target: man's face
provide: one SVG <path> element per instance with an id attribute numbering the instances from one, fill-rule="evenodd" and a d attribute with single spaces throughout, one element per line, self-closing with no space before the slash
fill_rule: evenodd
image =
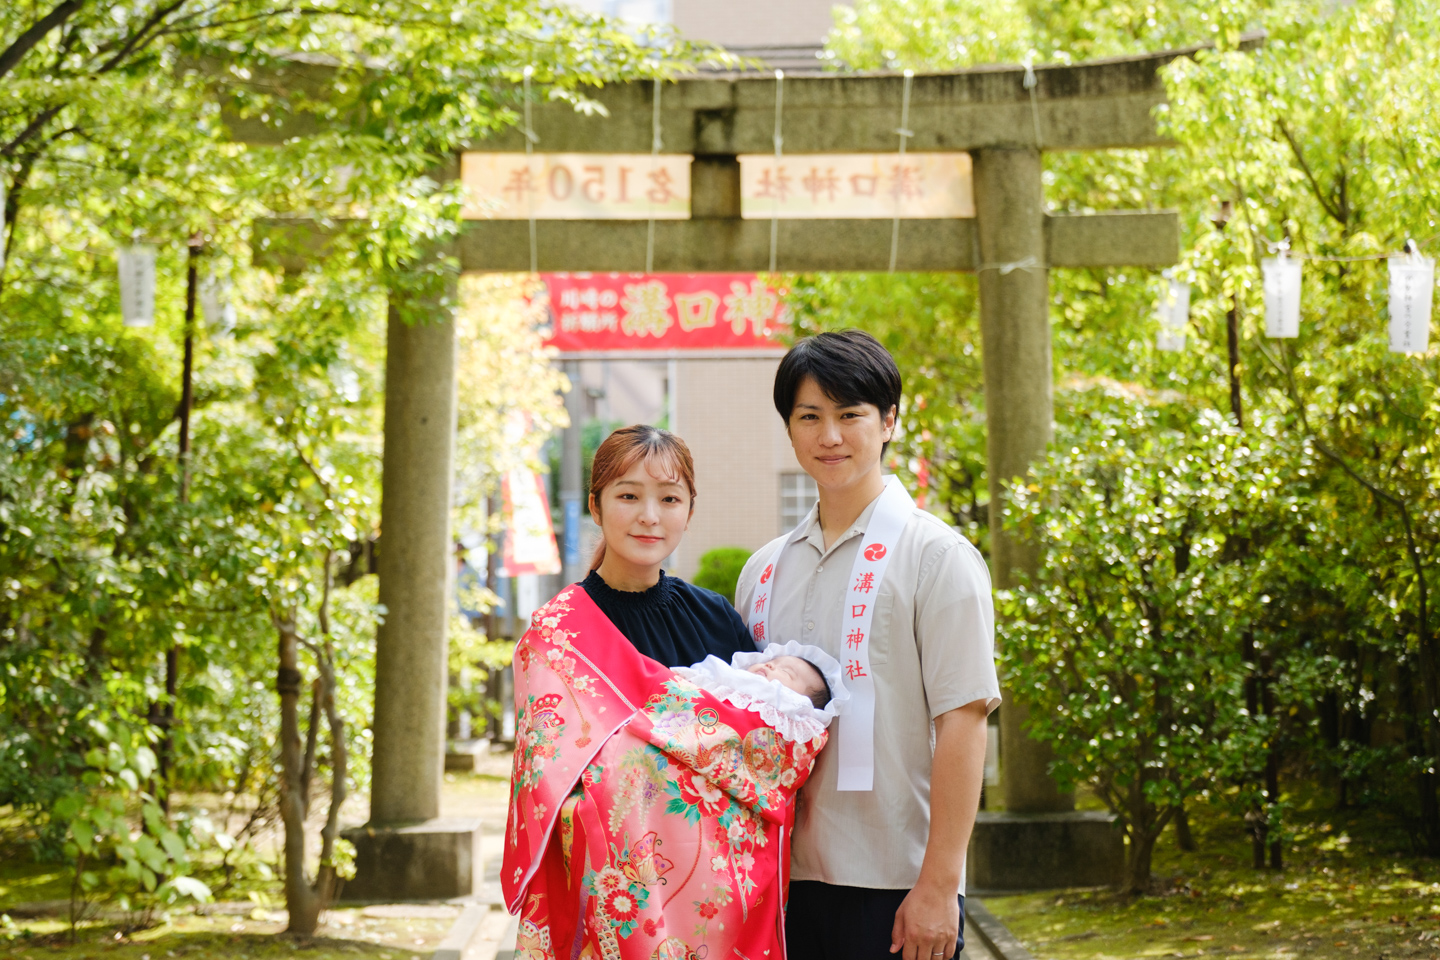
<path id="1" fill-rule="evenodd" d="M 891 439 L 895 424 L 895 412 L 893 407 L 883 415 L 875 405 L 867 403 L 845 405 L 832 400 L 811 377 L 805 377 L 797 391 L 795 404 L 787 423 L 787 430 L 798 462 L 820 487 L 840 490 L 867 476 L 878 468 L 884 443 Z"/>

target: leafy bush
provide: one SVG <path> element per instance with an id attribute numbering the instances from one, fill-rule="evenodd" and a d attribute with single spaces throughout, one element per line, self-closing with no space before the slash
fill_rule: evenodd
<path id="1" fill-rule="evenodd" d="M 89 729 L 106 743 L 85 753 L 86 770 L 78 788 L 58 800 L 51 815 L 65 830 L 64 853 L 74 867 L 71 902 L 71 926 L 82 918 L 86 904 L 100 896 L 127 910 L 147 910 L 188 899 L 206 903 L 211 899 L 210 887 L 192 875 L 193 855 L 210 841 L 227 848 L 232 841 L 202 817 L 168 816 L 149 788 L 157 772 L 157 757 L 145 740 L 154 730 L 146 727 L 143 735 L 127 725 L 91 719 Z"/>
<path id="2" fill-rule="evenodd" d="M 751 555 L 751 551 L 737 547 L 720 547 L 709 550 L 701 556 L 698 569 L 693 581 L 697 586 L 714 591 L 733 601 L 738 580 L 745 564 Z"/>
<path id="3" fill-rule="evenodd" d="M 1258 605 L 1250 579 L 1257 562 L 1235 548 L 1240 539 L 1255 543 L 1257 526 L 1285 500 L 1286 486 L 1264 437 L 1242 438 L 1216 414 L 1206 412 L 1188 422 L 1183 410 L 1167 425 L 1164 411 L 1116 391 L 1070 427 L 1031 485 L 1013 491 L 1006 519 L 1042 551 L 1038 574 L 1024 586 L 1002 596 L 1008 622 L 1001 654 L 1010 687 L 1030 707 L 1030 732 L 1049 743 L 1056 757 L 1052 771 L 1065 786 L 1088 781 L 1118 819 L 1128 838 L 1126 887 L 1141 892 L 1149 886 L 1152 846 L 1186 797 L 1224 781 L 1251 781 L 1255 759 L 1264 757 L 1274 723 L 1246 710 L 1246 683 L 1252 672 L 1243 638 Z"/>

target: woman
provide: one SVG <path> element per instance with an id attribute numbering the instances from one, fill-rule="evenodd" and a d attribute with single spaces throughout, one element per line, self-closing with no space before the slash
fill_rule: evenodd
<path id="1" fill-rule="evenodd" d="M 517 947 L 521 960 L 699 960 L 740 956 L 752 960 L 784 960 L 782 912 L 795 796 L 825 741 L 824 731 L 799 734 L 768 725 L 756 706 L 705 689 L 670 668 L 756 649 L 727 599 L 664 574 L 659 565 L 679 544 L 693 511 L 695 492 L 691 458 L 683 442 L 665 431 L 637 425 L 613 433 L 600 447 L 594 461 L 589 505 L 604 534 L 589 575 L 538 610 L 515 652 L 516 742 L 501 880 L 506 906 L 522 917 Z"/>
<path id="2" fill-rule="evenodd" d="M 597 449 L 592 468 L 588 508 L 604 534 L 581 586 L 606 616 L 640 653 L 668 667 L 689 666 L 712 654 L 727 662 L 735 652 L 755 650 L 745 625 L 728 598 L 665 574 L 660 565 L 679 545 L 694 512 L 696 495 L 692 457 L 683 439 L 652 426 L 638 425 L 616 430 Z"/>

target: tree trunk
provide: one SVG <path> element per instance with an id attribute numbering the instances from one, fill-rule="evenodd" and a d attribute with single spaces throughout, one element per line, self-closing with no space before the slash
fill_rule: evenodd
<path id="1" fill-rule="evenodd" d="M 279 639 L 279 668 L 277 674 L 277 688 L 281 701 L 281 757 L 282 773 L 279 809 L 285 830 L 284 853 L 286 903 L 289 916 L 288 933 L 306 936 L 314 935 L 321 915 L 334 897 L 336 877 L 333 864 L 334 835 L 338 832 L 338 805 L 333 798 L 337 792 L 344 799 L 344 765 L 343 726 L 334 715 L 331 685 L 325 682 L 328 664 L 323 664 L 321 681 L 333 736 L 338 726 L 343 733 L 335 752 L 335 780 L 332 786 L 332 803 L 323 838 L 320 870 L 313 884 L 308 878 L 305 866 L 306 773 L 304 769 L 305 755 L 299 728 L 299 705 L 302 680 L 298 667 L 300 642 L 293 617 L 277 618 L 275 623 Z"/>
<path id="2" fill-rule="evenodd" d="M 319 644 L 305 644 L 315 656 L 319 674 L 313 684 L 308 742 L 302 747 L 298 718 L 302 678 L 299 669 L 300 640 L 293 615 L 274 618 L 279 640 L 279 666 L 276 685 L 281 699 L 281 746 L 282 774 L 279 807 L 285 830 L 285 892 L 289 919 L 287 933 L 313 937 L 323 913 L 338 895 L 341 882 L 335 867 L 335 845 L 340 829 L 340 812 L 347 795 L 348 754 L 344 722 L 335 705 L 334 651 L 331 644 L 328 609 L 332 584 L 332 551 L 325 552 L 324 589 L 318 616 L 321 639 Z M 309 880 L 305 867 L 305 823 L 317 736 L 318 716 L 323 709 L 330 735 L 332 777 L 330 802 L 326 823 L 322 830 L 319 866 L 315 880 Z"/>
<path id="3" fill-rule="evenodd" d="M 304 813 L 308 817 L 312 793 L 312 783 L 314 774 L 322 693 L 321 681 L 318 677 L 311 683 L 311 700 L 302 765 L 301 793 Z"/>
<path id="4" fill-rule="evenodd" d="M 279 665 L 276 684 L 281 702 L 281 757 L 282 775 L 279 807 L 285 830 L 284 849 L 284 886 L 289 919 L 289 932 L 310 935 L 317 925 L 320 911 L 318 899 L 307 880 L 305 866 L 305 812 L 303 754 L 298 715 L 302 679 L 298 666 L 299 641 L 293 617 L 275 622 L 279 638 Z"/>
<path id="5" fill-rule="evenodd" d="M 1158 835 L 1135 829 L 1131 833 L 1126 858 L 1124 888 L 1123 892 L 1129 894 L 1144 894 L 1148 892 L 1151 882 L 1151 871 L 1153 851 Z"/>
<path id="6" fill-rule="evenodd" d="M 1192 834 L 1188 820 L 1188 816 L 1183 803 L 1175 805 L 1173 816 L 1177 845 L 1182 851 L 1193 852 L 1198 849 Z"/>

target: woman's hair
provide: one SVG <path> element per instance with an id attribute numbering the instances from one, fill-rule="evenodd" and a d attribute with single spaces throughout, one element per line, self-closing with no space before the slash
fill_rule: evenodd
<path id="1" fill-rule="evenodd" d="M 675 434 L 649 425 L 633 425 L 613 431 L 599 446 L 593 459 L 589 493 L 595 502 L 597 523 L 601 520 L 598 512 L 602 493 L 606 486 L 622 477 L 641 461 L 655 474 L 673 478 L 687 485 L 691 499 L 690 508 L 693 513 L 696 491 L 692 456 L 685 442 Z M 596 570 L 604 559 L 606 547 L 603 535 L 589 564 L 589 570 Z"/>

